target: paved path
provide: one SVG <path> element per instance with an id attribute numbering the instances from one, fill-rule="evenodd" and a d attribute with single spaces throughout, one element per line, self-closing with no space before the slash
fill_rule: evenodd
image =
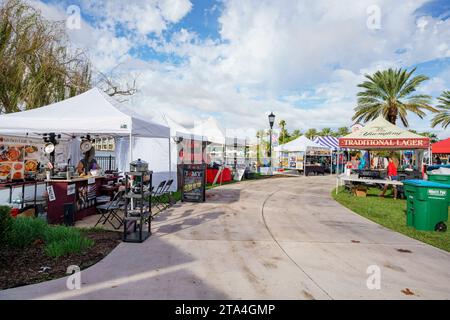
<path id="1" fill-rule="evenodd" d="M 209 191 L 207 203 L 177 205 L 159 217 L 154 224 L 155 235 L 142 244 L 121 244 L 101 262 L 82 272 L 82 290 L 70 291 L 65 289 L 65 279 L 0 292 L 0 299 L 175 299 L 381 299 L 450 298 L 450 254 L 386 229 L 355 214 L 336 203 L 329 195 L 335 181 L 333 177 L 299 177 L 295 178 L 276 178 L 229 185 Z M 367 267 L 375 264 L 381 269 L 381 290 L 369 290 L 366 285 Z M 413 295 L 405 295 L 402 290 L 410 289 Z"/>

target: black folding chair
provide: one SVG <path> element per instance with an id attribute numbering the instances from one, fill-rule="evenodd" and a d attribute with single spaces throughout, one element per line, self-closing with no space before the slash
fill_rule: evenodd
<path id="1" fill-rule="evenodd" d="M 123 221 L 122 217 L 118 213 L 118 211 L 123 209 L 125 204 L 123 200 L 124 191 L 118 191 L 115 195 L 112 201 L 96 206 L 97 210 L 100 212 L 101 216 L 97 222 L 94 227 L 101 223 L 104 225 L 107 222 L 112 225 L 113 228 L 117 230 L 122 227 Z M 117 227 L 114 223 L 115 221 L 119 223 Z"/>
<path id="2" fill-rule="evenodd" d="M 171 195 L 170 189 L 174 181 L 175 180 L 172 179 L 168 180 L 161 193 L 161 198 L 163 199 L 162 201 L 164 206 L 164 202 L 163 202 L 164 200 L 168 201 L 166 203 L 165 209 L 166 208 L 170 207 Z"/>
<path id="3" fill-rule="evenodd" d="M 154 191 L 152 189 L 152 205 L 160 211 L 162 211 L 161 207 L 164 205 L 162 201 L 164 199 L 162 199 L 164 188 L 165 190 L 166 180 L 162 181 Z"/>

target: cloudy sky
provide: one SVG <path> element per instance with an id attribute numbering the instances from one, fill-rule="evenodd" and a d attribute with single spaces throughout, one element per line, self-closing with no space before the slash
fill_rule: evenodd
<path id="1" fill-rule="evenodd" d="M 267 114 L 273 111 L 279 120 L 286 119 L 289 130 L 299 129 L 350 126 L 358 85 L 366 74 L 382 68 L 393 67 L 417 68 L 417 72 L 431 77 L 419 90 L 436 98 L 444 90 L 450 88 L 450 0 L 413 0 L 403 1 L 381 0 L 297 0 L 66 0 L 27 0 L 41 10 L 48 19 L 65 20 L 70 14 L 68 34 L 73 45 L 87 49 L 97 71 L 107 72 L 114 70 L 124 76 L 138 74 L 139 93 L 126 103 L 139 112 L 157 120 L 163 112 L 184 126 L 191 126 L 199 119 L 214 116 L 225 128 L 237 130 L 267 128 Z M 429 118 L 422 120 L 411 114 L 411 128 L 421 131 L 430 131 Z M 436 129 L 441 138 L 450 137 L 450 132 Z M 77 17 L 78 8 L 81 15 L 81 24 L 72 18 Z"/>

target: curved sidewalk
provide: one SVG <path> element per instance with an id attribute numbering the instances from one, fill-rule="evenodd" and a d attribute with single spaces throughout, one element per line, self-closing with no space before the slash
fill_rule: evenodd
<path id="1" fill-rule="evenodd" d="M 158 217 L 153 224 L 154 235 L 142 244 L 122 243 L 102 261 L 81 273 L 82 290 L 66 290 L 66 278 L 30 286 L 0 291 L 0 299 L 412 299 L 423 298 L 450 299 L 450 254 L 382 227 L 349 211 L 331 198 L 330 193 L 335 184 L 334 177 L 321 177 L 276 178 L 232 184 L 208 191 L 206 204 L 179 204 Z M 381 290 L 369 290 L 366 284 L 368 277 L 367 270 L 370 265 L 381 270 Z M 407 288 L 412 294 L 403 293 Z"/>

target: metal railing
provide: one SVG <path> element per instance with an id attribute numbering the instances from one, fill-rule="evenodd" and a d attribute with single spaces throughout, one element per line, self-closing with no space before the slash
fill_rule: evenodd
<path id="1" fill-rule="evenodd" d="M 111 156 L 96 156 L 95 158 L 98 164 L 103 170 L 103 171 L 107 171 L 116 170 L 116 161 L 115 157 L 110 155 Z"/>

